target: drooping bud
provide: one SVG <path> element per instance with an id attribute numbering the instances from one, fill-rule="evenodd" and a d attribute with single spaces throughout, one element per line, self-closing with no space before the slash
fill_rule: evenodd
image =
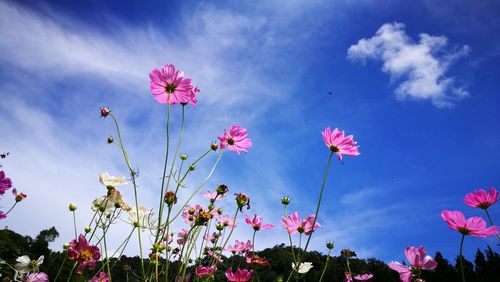
<path id="1" fill-rule="evenodd" d="M 181 154 L 180 157 L 181 160 L 186 160 L 188 156 L 185 154 Z"/>
<path id="2" fill-rule="evenodd" d="M 21 202 L 25 197 L 26 199 L 27 195 L 23 193 L 20 193 L 16 195 L 15 200 L 17 202 Z"/>
<path id="3" fill-rule="evenodd" d="M 72 212 L 76 210 L 77 210 L 77 208 L 76 204 L 72 203 L 70 203 L 69 206 L 69 210 Z"/>
<path id="4" fill-rule="evenodd" d="M 250 209 L 250 201 L 249 197 L 242 193 L 239 193 L 235 194 L 236 198 L 235 199 L 238 207 L 241 212 L 243 210 L 241 209 L 245 206 L 247 206 L 247 209 Z"/>
<path id="5" fill-rule="evenodd" d="M 104 107 L 100 109 L 100 113 L 101 117 L 105 118 L 106 117 L 110 114 L 111 111 L 108 109 L 110 108 Z"/>
<path id="6" fill-rule="evenodd" d="M 290 198 L 286 196 L 284 196 L 283 198 L 282 196 L 281 203 L 284 205 L 288 205 L 290 202 Z"/>
<path id="7" fill-rule="evenodd" d="M 178 203 L 177 202 L 177 198 L 175 192 L 171 191 L 167 191 L 165 194 L 164 198 L 164 202 L 170 207 L 174 204 Z"/>

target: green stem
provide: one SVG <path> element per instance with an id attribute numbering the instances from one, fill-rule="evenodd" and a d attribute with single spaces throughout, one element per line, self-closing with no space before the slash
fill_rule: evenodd
<path id="1" fill-rule="evenodd" d="M 76 241 L 78 237 L 77 233 L 76 218 L 75 211 L 72 211 L 73 215 L 73 219 L 74 231 L 75 235 L 75 239 Z"/>
<path id="2" fill-rule="evenodd" d="M 330 258 L 331 249 L 329 249 L 326 261 L 325 266 L 320 277 L 320 278 L 319 282 L 322 282 L 324 275 L 328 266 L 328 265 Z"/>
<path id="3" fill-rule="evenodd" d="M 67 253 L 64 257 L 63 261 L 58 271 L 54 280 L 54 282 L 56 282 L 60 274 L 65 263 L 67 258 Z"/>
<path id="4" fill-rule="evenodd" d="M 6 215 L 10 213 L 17 204 L 19 202 L 16 201 L 13 205 L 5 214 Z"/>
<path id="5" fill-rule="evenodd" d="M 489 221 L 492 226 L 494 225 L 494 224 L 491 218 L 487 208 L 485 209 L 484 209 L 487 215 Z M 500 234 L 497 233 L 496 235 L 500 240 Z"/>
<path id="6" fill-rule="evenodd" d="M 255 253 L 255 239 L 256 231 L 255 229 L 252 237 L 252 252 Z"/>
<path id="7" fill-rule="evenodd" d="M 78 263 L 78 262 L 75 261 L 72 267 L 68 276 L 67 282 L 69 282 L 71 280 L 73 272 Z"/>
<path id="8" fill-rule="evenodd" d="M 104 229 L 103 230 L 103 238 L 105 254 L 105 258 L 106 262 L 108 275 L 110 282 L 111 282 L 111 273 L 109 263 L 109 259 L 107 250 L 106 233 Z"/>
<path id="9" fill-rule="evenodd" d="M 287 229 L 287 232 L 289 239 L 292 255 L 294 262 L 297 263 L 296 257 L 295 254 L 293 247 L 293 244 L 290 232 L 289 233 Z M 284 212 L 286 223 L 287 228 L 288 226 L 288 217 L 286 207 L 286 205 L 284 205 Z"/>
<path id="10" fill-rule="evenodd" d="M 310 234 L 309 235 L 307 242 L 304 249 L 304 252 L 306 252 L 310 242 L 312 235 L 314 232 L 314 230 L 318 215 L 321 203 L 323 193 L 327 178 L 329 166 L 330 166 L 331 160 L 334 153 L 333 151 L 332 151 L 328 159 L 327 165 L 326 166 L 322 183 L 321 187 L 320 194 L 318 201 L 314 219 L 312 226 L 312 230 Z"/>
<path id="11" fill-rule="evenodd" d="M 465 278 L 463 264 L 463 258 L 462 254 L 463 244 L 465 236 L 465 234 L 462 234 L 461 242 L 460 245 L 459 260 L 461 272 L 462 280 L 464 282 L 466 281 Z"/>

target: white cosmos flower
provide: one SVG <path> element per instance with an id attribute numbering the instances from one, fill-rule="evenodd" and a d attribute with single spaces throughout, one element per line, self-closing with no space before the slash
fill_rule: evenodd
<path id="1" fill-rule="evenodd" d="M 107 187 L 110 186 L 114 187 L 127 184 L 127 182 L 123 176 L 116 177 L 112 176 L 110 176 L 108 172 L 101 172 L 99 176 L 99 179 L 100 183 Z"/>
<path id="2" fill-rule="evenodd" d="M 19 262 L 15 265 L 15 269 L 21 274 L 28 273 L 31 271 L 37 272 L 39 268 L 39 266 L 43 263 L 44 257 L 45 256 L 40 256 L 36 261 L 34 260 L 32 261 L 27 255 L 23 255 L 23 256 L 17 258 L 16 261 Z"/>
<path id="3" fill-rule="evenodd" d="M 298 269 L 298 273 L 299 273 L 303 274 L 308 272 L 313 266 L 311 262 L 302 262 L 304 263 L 300 263 Z M 296 268 L 296 264 L 292 262 L 292 266 L 293 270 L 297 270 Z"/>
<path id="4" fill-rule="evenodd" d="M 137 207 L 133 207 L 128 211 L 129 217 L 129 221 L 135 226 L 146 227 L 150 224 L 148 224 L 151 220 L 153 218 L 154 214 L 153 210 L 148 210 L 144 207 L 141 206 L 137 209 L 135 208 Z M 137 215 L 137 211 L 138 209 L 139 215 L 139 221 Z"/>
<path id="5" fill-rule="evenodd" d="M 115 206 L 114 202 L 109 199 L 105 196 L 101 196 L 93 200 L 91 209 L 93 210 L 91 211 L 98 212 L 96 211 L 102 212 L 104 216 L 110 215 L 114 212 L 115 208 Z"/>

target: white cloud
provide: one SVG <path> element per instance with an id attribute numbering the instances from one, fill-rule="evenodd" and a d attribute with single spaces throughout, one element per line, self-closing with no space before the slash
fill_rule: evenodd
<path id="1" fill-rule="evenodd" d="M 385 23 L 376 33 L 373 37 L 359 40 L 357 44 L 351 46 L 348 50 L 348 58 L 352 60 L 359 60 L 364 62 L 368 59 L 383 60 L 382 70 L 391 75 L 391 78 L 401 81 L 396 90 L 396 94 L 399 99 L 410 98 L 416 100 L 429 100 L 437 107 L 445 107 L 450 106 L 469 95 L 468 91 L 464 88 L 456 85 L 453 77 L 445 76 L 450 64 L 469 52 L 469 47 L 465 45 L 458 50 L 446 51 L 447 38 L 443 36 L 432 36 L 424 33 L 420 34 L 420 41 L 416 43 L 405 33 L 404 25 L 400 23 Z"/>

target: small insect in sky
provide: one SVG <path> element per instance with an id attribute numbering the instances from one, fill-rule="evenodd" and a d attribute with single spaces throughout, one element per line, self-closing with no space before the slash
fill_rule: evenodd
<path id="1" fill-rule="evenodd" d="M 0 158 L 4 159 L 11 153 L 8 152 L 6 153 L 0 154 Z"/>
<path id="2" fill-rule="evenodd" d="M 333 92 L 331 91 L 328 92 L 329 95 L 333 95 Z"/>

